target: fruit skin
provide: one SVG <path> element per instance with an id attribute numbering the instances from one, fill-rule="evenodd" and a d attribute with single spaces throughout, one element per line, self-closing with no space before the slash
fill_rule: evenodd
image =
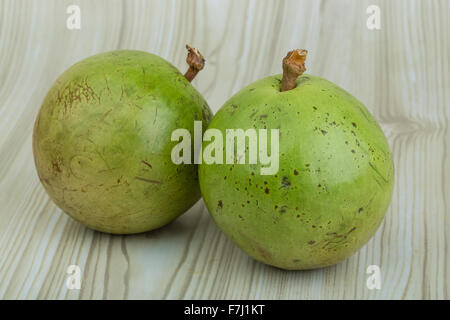
<path id="1" fill-rule="evenodd" d="M 76 220 L 91 228 L 104 232 L 122 234 L 137 233 L 152 230 L 167 224 L 191 207 L 201 197 L 198 185 L 197 169 L 195 165 L 174 165 L 171 160 L 171 149 L 179 142 L 171 142 L 171 132 L 178 128 L 187 128 L 192 134 L 194 120 L 202 120 L 205 128 L 211 117 L 211 111 L 203 98 L 176 68 L 162 58 L 146 52 L 127 50 L 121 50 L 95 55 L 75 64 L 58 78 L 46 96 L 35 123 L 33 138 L 33 151 L 38 175 L 48 194 L 59 207 Z"/>
<path id="2" fill-rule="evenodd" d="M 225 138 L 225 129 L 242 128 L 274 129 L 279 127 L 279 172 L 275 175 L 260 175 L 260 165 L 238 164 L 234 165 L 200 164 L 199 169 L 199 180 L 204 200 L 216 224 L 244 251 L 257 260 L 276 267 L 293 270 L 318 268 L 334 264 L 350 256 L 364 245 L 374 234 L 382 221 L 392 196 L 393 186 L 393 163 L 386 138 L 376 121 L 359 101 L 342 89 L 327 80 L 305 74 L 297 79 L 297 88 L 280 93 L 281 74 L 260 80 L 243 89 L 225 103 L 212 120 L 208 128 L 220 129 Z"/>

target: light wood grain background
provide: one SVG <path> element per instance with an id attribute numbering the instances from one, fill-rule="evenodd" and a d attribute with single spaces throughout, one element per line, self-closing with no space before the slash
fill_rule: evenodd
<path id="1" fill-rule="evenodd" d="M 34 1 L 0 0 L 0 298 L 7 299 L 158 299 L 162 298 L 225 299 L 355 299 L 450 299 L 450 157 L 449 119 L 450 115 L 450 1 L 367 1 L 345 0 L 325 1 L 273 0 L 233 1 L 99 1 Z M 39 181 L 34 167 L 31 144 L 32 126 L 45 94 L 59 74 L 75 62 L 96 53 L 122 48 L 144 50 L 158 54 L 185 71 L 185 42 L 198 47 L 207 59 L 207 66 L 193 83 L 215 111 L 240 88 L 264 76 L 281 72 L 281 59 L 289 49 L 300 47 L 309 49 L 308 72 L 329 79 L 349 91 L 362 101 L 380 122 L 389 140 L 396 167 L 394 196 L 384 222 L 374 238 L 354 256 L 335 266 L 314 271 L 288 272 L 266 266 L 252 260 L 227 239 L 215 225 L 201 201 L 175 222 L 157 231 L 131 236 L 113 236 L 89 230 L 62 213 L 49 199 Z M 79 265 L 82 271 L 82 290 L 68 290 L 66 268 L 72 264 Z M 381 7 L 381 30 L 368 31 L 366 9 L 371 3 Z M 381 266 L 382 290 L 368 290 L 366 268 L 370 265 Z M 72 3 L 81 7 L 81 30 L 68 30 L 66 9 Z"/>

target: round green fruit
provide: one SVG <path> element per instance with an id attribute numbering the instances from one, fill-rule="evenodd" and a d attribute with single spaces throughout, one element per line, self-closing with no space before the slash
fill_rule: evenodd
<path id="1" fill-rule="evenodd" d="M 382 221 L 391 199 L 393 188 L 393 163 L 387 141 L 378 124 L 361 102 L 345 91 L 327 80 L 309 75 L 303 75 L 306 51 L 294 50 L 283 61 L 284 75 L 271 76 L 249 85 L 227 101 L 214 117 L 207 130 L 218 129 L 225 138 L 227 129 L 267 129 L 270 137 L 270 129 L 279 129 L 279 167 L 277 172 L 271 175 L 261 175 L 261 169 L 267 167 L 259 161 L 255 164 L 217 164 L 200 164 L 199 169 L 200 188 L 206 204 L 216 224 L 244 251 L 252 257 L 264 263 L 284 269 L 296 270 L 317 268 L 335 264 L 356 252 L 373 236 Z M 244 159 L 250 159 L 248 143 Z M 274 150 L 268 137 L 269 149 Z M 207 147 L 210 142 L 204 142 L 203 149 Z M 224 156 L 227 150 L 223 147 Z"/>
<path id="2" fill-rule="evenodd" d="M 188 47 L 189 53 L 187 61 L 190 66 L 185 76 L 169 63 L 156 55 L 140 51 L 122 50 L 98 54 L 75 64 L 60 76 L 48 92 L 36 120 L 33 135 L 33 152 L 38 175 L 48 194 L 59 207 L 76 220 L 91 228 L 108 233 L 123 234 L 145 232 L 165 225 L 190 208 L 200 197 L 196 165 L 175 165 L 171 160 L 171 150 L 176 143 L 171 141 L 171 132 L 178 128 L 185 128 L 193 132 L 193 120 L 201 120 L 206 126 L 211 117 L 211 111 L 200 93 L 189 82 L 203 66 L 205 60 L 196 49 Z"/>

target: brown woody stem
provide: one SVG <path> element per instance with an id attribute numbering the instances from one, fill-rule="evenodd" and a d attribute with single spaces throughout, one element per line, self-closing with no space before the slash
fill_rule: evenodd
<path id="1" fill-rule="evenodd" d="M 195 48 L 193 48 L 188 45 L 186 45 L 186 49 L 188 50 L 188 55 L 186 61 L 188 63 L 189 67 L 184 76 L 190 83 L 194 79 L 198 72 L 203 69 L 205 64 L 205 60 L 199 51 Z"/>
<path id="2" fill-rule="evenodd" d="M 289 52 L 283 60 L 283 74 L 281 86 L 281 91 L 285 91 L 290 90 L 296 87 L 296 79 L 300 76 L 306 71 L 305 62 L 307 54 L 307 50 L 300 49 L 296 49 Z"/>

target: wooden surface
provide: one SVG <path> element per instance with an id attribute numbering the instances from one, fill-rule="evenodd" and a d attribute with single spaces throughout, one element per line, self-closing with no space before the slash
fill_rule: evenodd
<path id="1" fill-rule="evenodd" d="M 89 299 L 229 298 L 308 299 L 450 298 L 450 148 L 449 126 L 450 108 L 450 3 L 446 1 L 343 1 L 218 1 L 34 1 L 0 0 L 0 299 L 26 298 Z M 213 222 L 201 201 L 187 213 L 171 224 L 157 231 L 131 236 L 113 236 L 89 230 L 62 213 L 49 199 L 39 181 L 34 166 L 31 147 L 32 126 L 44 96 L 57 76 L 72 64 L 95 53 L 122 48 L 146 50 L 160 55 L 185 71 L 185 42 L 198 47 L 207 59 L 207 66 L 193 83 L 215 111 L 240 88 L 264 76 L 281 72 L 281 59 L 289 49 L 300 47 L 309 49 L 308 73 L 325 77 L 349 91 L 362 101 L 380 122 L 389 140 L 396 168 L 393 200 L 382 225 L 373 239 L 355 255 L 336 266 L 308 272 L 287 272 L 266 266 L 252 260 L 223 235 Z M 79 265 L 83 274 L 81 290 L 70 290 L 66 287 L 67 267 L 72 264 Z M 81 6 L 81 30 L 68 30 L 66 9 L 72 2 Z M 383 284 L 380 290 L 369 290 L 366 285 L 368 265 L 379 265 Z M 371 3 L 381 7 L 381 30 L 368 30 L 366 9 Z"/>

